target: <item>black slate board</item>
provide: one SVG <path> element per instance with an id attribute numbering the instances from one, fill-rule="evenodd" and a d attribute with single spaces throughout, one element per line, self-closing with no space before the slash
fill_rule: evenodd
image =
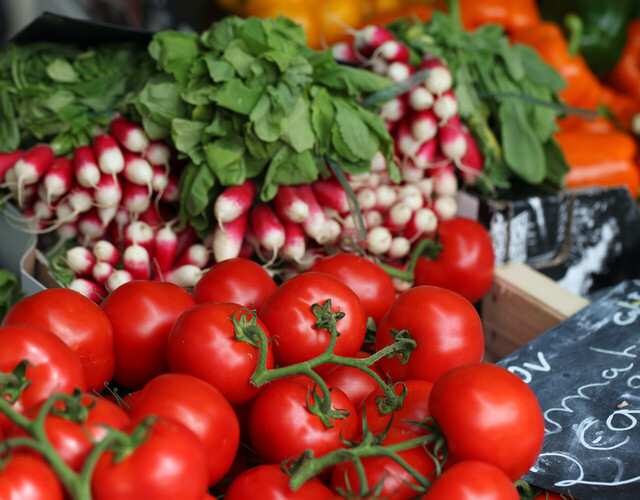
<path id="1" fill-rule="evenodd" d="M 532 388 L 540 403 L 545 419 L 546 434 L 542 451 L 537 462 L 523 479 L 538 486 L 583 500 L 618 499 L 640 499 L 640 280 L 626 280 L 602 293 L 587 307 L 554 327 L 498 363 L 519 376 Z"/>

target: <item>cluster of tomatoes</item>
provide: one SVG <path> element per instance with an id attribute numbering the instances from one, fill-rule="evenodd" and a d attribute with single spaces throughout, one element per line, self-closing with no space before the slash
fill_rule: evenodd
<path id="1" fill-rule="evenodd" d="M 419 285 L 397 295 L 390 276 L 378 265 L 356 254 L 337 254 L 319 259 L 309 270 L 277 284 L 265 269 L 249 259 L 237 258 L 216 263 L 190 291 L 166 282 L 136 280 L 120 285 L 98 305 L 69 288 L 48 289 L 20 300 L 0 323 L 0 430 L 1 434 L 0 495 L 28 484 L 33 498 L 153 499 L 325 499 L 356 498 L 423 499 L 520 498 L 514 483 L 536 462 L 545 433 L 541 411 L 534 394 L 521 379 L 501 367 L 483 362 L 484 342 L 481 320 L 473 304 L 458 293 L 439 286 Z"/>

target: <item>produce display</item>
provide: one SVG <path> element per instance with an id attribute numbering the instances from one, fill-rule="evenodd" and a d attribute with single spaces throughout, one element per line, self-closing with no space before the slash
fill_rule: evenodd
<path id="1" fill-rule="evenodd" d="M 639 190 L 634 83 L 627 67 L 635 61 L 634 8 L 622 1 L 615 20 L 630 31 L 613 39 L 605 56 L 591 40 L 600 11 L 582 2 L 489 1 L 409 2 L 391 1 L 323 2 L 218 1 L 229 13 L 199 34 L 168 30 L 150 35 L 148 43 L 9 43 L 0 50 L 0 205 L 7 224 L 37 237 L 37 249 L 60 286 L 24 296 L 16 276 L 0 269 L 0 491 L 15 492 L 25 484 L 48 498 L 97 499 L 127 498 L 326 499 L 555 498 L 521 478 L 536 464 L 545 436 L 544 418 L 535 394 L 518 375 L 486 361 L 480 302 L 493 284 L 495 260 L 492 235 L 481 223 L 458 215 L 460 192 L 496 201 L 553 193 L 586 186 L 626 186 L 635 200 Z"/>

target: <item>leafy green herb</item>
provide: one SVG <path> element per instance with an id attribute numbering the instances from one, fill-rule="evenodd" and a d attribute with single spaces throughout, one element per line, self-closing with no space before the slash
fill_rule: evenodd
<path id="1" fill-rule="evenodd" d="M 532 48 L 519 44 L 512 44 L 500 26 L 487 24 L 472 32 L 465 31 L 452 16 L 436 11 L 428 23 L 407 19 L 397 21 L 387 27 L 413 51 L 413 58 L 418 59 L 429 53 L 441 58 L 450 67 L 454 80 L 454 88 L 459 104 L 459 114 L 477 140 L 483 154 L 486 178 L 479 180 L 478 188 L 486 195 L 502 195 L 516 184 L 542 185 L 557 190 L 563 187 L 564 174 L 568 171 L 568 165 L 553 136 L 557 128 L 556 119 L 569 110 L 561 102 L 557 94 L 566 84 L 559 74 L 542 60 Z"/>
<path id="2" fill-rule="evenodd" d="M 0 269 L 0 321 L 4 316 L 8 310 L 24 296 L 24 292 L 21 288 L 18 278 L 15 274 L 5 269 Z"/>
<path id="3" fill-rule="evenodd" d="M 374 106 L 365 108 L 361 104 L 367 96 L 390 87 L 393 82 L 368 71 L 339 65 L 328 52 L 316 52 L 307 47 L 302 27 L 283 17 L 276 19 L 239 18 L 231 16 L 216 23 L 199 35 L 167 31 L 156 34 L 149 47 L 149 53 L 156 64 L 157 72 L 134 98 L 134 108 L 150 138 L 171 141 L 181 157 L 190 161 L 181 178 L 181 218 L 204 236 L 214 224 L 212 207 L 217 195 L 224 186 L 241 184 L 248 178 L 255 178 L 260 186 L 259 196 L 264 202 L 273 199 L 280 185 L 307 183 L 331 173 L 326 164 L 327 159 L 337 163 L 348 173 L 368 171 L 373 154 L 380 150 L 392 165 L 393 142 Z M 389 173 L 397 178 L 397 169 L 393 165 Z"/>

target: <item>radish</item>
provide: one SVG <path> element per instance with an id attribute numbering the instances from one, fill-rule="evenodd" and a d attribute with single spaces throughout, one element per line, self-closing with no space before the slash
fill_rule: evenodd
<path id="1" fill-rule="evenodd" d="M 12 168 L 15 164 L 23 155 L 23 150 L 17 150 L 17 151 L 6 153 L 0 153 L 0 184 L 5 183 L 5 176 L 7 171 Z"/>
<path id="2" fill-rule="evenodd" d="M 163 274 L 173 267 L 176 258 L 178 246 L 178 239 L 177 235 L 170 224 L 167 224 L 157 231 L 154 236 L 154 249 L 153 258 L 154 268 L 157 272 L 154 274 Z"/>
<path id="3" fill-rule="evenodd" d="M 387 40 L 380 45 L 374 52 L 372 56 L 379 56 L 389 62 L 399 62 L 406 63 L 409 61 L 410 55 L 408 48 L 403 44 L 396 40 Z"/>
<path id="4" fill-rule="evenodd" d="M 401 259 L 405 257 L 410 253 L 411 247 L 411 243 L 406 237 L 402 236 L 395 236 L 392 240 L 389 248 L 387 252 L 387 256 L 393 259 Z"/>
<path id="5" fill-rule="evenodd" d="M 92 190 L 79 184 L 74 184 L 71 188 L 66 199 L 69 205 L 75 213 L 80 214 L 89 211 L 93 206 L 94 199 Z"/>
<path id="6" fill-rule="evenodd" d="M 421 144 L 434 138 L 439 130 L 437 118 L 433 110 L 426 110 L 415 112 L 410 115 L 409 121 L 411 132 L 414 138 L 421 143 Z"/>
<path id="7" fill-rule="evenodd" d="M 56 233 L 59 239 L 57 244 L 63 244 L 67 241 L 69 241 L 77 237 L 78 233 L 78 221 L 71 221 L 59 225 L 56 229 Z"/>
<path id="8" fill-rule="evenodd" d="M 162 166 L 168 169 L 171 156 L 171 151 L 168 145 L 161 141 L 150 141 L 144 155 L 145 159 L 154 166 Z"/>
<path id="9" fill-rule="evenodd" d="M 125 162 L 123 154 L 115 139 L 109 134 L 101 133 L 93 139 L 92 146 L 99 168 L 103 174 L 114 175 L 123 172 Z"/>
<path id="10" fill-rule="evenodd" d="M 461 124 L 457 115 L 449 119 L 447 123 L 438 130 L 438 140 L 441 151 L 445 156 L 454 162 L 456 166 L 460 164 L 462 159 L 465 155 L 468 147 L 467 140 L 461 128 Z"/>
<path id="11" fill-rule="evenodd" d="M 349 43 L 345 42 L 337 42 L 331 46 L 331 52 L 334 59 L 335 60 L 340 62 L 357 63 L 361 61 L 361 57 L 359 57 L 355 50 L 353 45 Z"/>
<path id="12" fill-rule="evenodd" d="M 185 250 L 175 264 L 176 268 L 185 265 L 193 265 L 203 270 L 209 262 L 211 254 L 211 251 L 201 243 L 195 243 Z"/>
<path id="13" fill-rule="evenodd" d="M 309 215 L 309 206 L 305 200 L 301 197 L 296 189 L 292 186 L 283 185 L 278 187 L 276 194 L 271 204 L 277 215 L 283 221 L 288 221 L 294 223 L 302 223 Z"/>
<path id="14" fill-rule="evenodd" d="M 422 193 L 417 185 L 411 184 L 407 184 L 400 187 L 398 191 L 398 196 L 401 201 L 407 205 L 414 211 L 419 209 L 423 207 L 425 201 L 423 197 Z"/>
<path id="15" fill-rule="evenodd" d="M 356 197 L 362 211 L 366 211 L 375 208 L 377 204 L 376 190 L 369 188 L 362 188 L 356 193 Z"/>
<path id="16" fill-rule="evenodd" d="M 65 259 L 68 266 L 77 276 L 90 276 L 92 269 L 96 262 L 96 259 L 91 250 L 83 246 L 76 246 L 67 250 L 65 254 Z"/>
<path id="17" fill-rule="evenodd" d="M 397 191 L 395 187 L 388 185 L 380 185 L 376 190 L 376 197 L 377 203 L 376 208 L 383 211 L 387 209 L 394 204 L 398 197 Z"/>
<path id="18" fill-rule="evenodd" d="M 353 45 L 357 52 L 366 56 L 371 56 L 376 49 L 386 42 L 395 39 L 394 35 L 390 32 L 378 26 L 372 25 L 368 25 L 355 32 Z"/>
<path id="19" fill-rule="evenodd" d="M 160 196 L 161 200 L 169 203 L 179 201 L 180 199 L 180 193 L 179 180 L 178 176 L 170 172 L 167 177 L 167 184 L 165 188 L 162 192 Z"/>
<path id="20" fill-rule="evenodd" d="M 457 202 L 453 196 L 440 196 L 434 200 L 433 205 L 433 210 L 436 214 L 440 220 L 446 220 L 451 219 L 456 216 L 457 210 Z"/>
<path id="21" fill-rule="evenodd" d="M 448 120 L 458 114 L 458 101 L 452 89 L 450 89 L 438 96 L 433 105 L 433 111 L 435 115 L 439 120 L 438 125 L 442 126 L 448 122 Z"/>
<path id="22" fill-rule="evenodd" d="M 331 245 L 337 242 L 339 238 L 342 231 L 342 227 L 340 223 L 334 219 L 329 219 L 325 228 L 324 239 L 324 244 Z"/>
<path id="23" fill-rule="evenodd" d="M 126 149 L 130 152 L 144 154 L 150 142 L 149 138 L 143 128 L 137 124 L 123 117 L 119 117 L 111 121 L 109 129 L 111 135 Z"/>
<path id="24" fill-rule="evenodd" d="M 93 281 L 85 278 L 75 278 L 66 287 L 72 290 L 77 291 L 97 304 L 100 304 L 107 294 L 105 289 L 101 286 Z"/>
<path id="25" fill-rule="evenodd" d="M 91 276 L 96 283 L 103 286 L 111 275 L 115 270 L 113 266 L 109 263 L 104 261 L 97 261 L 94 265 L 91 270 Z"/>
<path id="26" fill-rule="evenodd" d="M 145 222 L 151 226 L 154 230 L 162 227 L 165 223 L 165 219 L 160 212 L 159 207 L 153 204 L 149 204 L 146 210 L 136 215 L 138 220 Z"/>
<path id="27" fill-rule="evenodd" d="M 108 231 L 111 239 L 115 244 L 121 247 L 124 246 L 124 230 L 127 225 L 131 222 L 131 217 L 129 212 L 119 205 L 116 214 L 112 222 L 109 227 Z"/>
<path id="28" fill-rule="evenodd" d="M 402 164 L 400 168 L 402 180 L 406 183 L 414 184 L 419 182 L 425 175 L 425 169 L 415 167 L 411 161 L 407 161 Z"/>
<path id="29" fill-rule="evenodd" d="M 338 179 L 334 177 L 331 177 L 327 179 L 318 179 L 311 184 L 312 189 L 317 199 L 321 206 L 336 210 L 340 214 L 344 214 L 350 211 L 346 192 Z"/>
<path id="30" fill-rule="evenodd" d="M 420 190 L 423 196 L 426 200 L 430 199 L 433 193 L 433 179 L 429 178 L 424 178 L 415 184 Z"/>
<path id="31" fill-rule="evenodd" d="M 181 229 L 176 231 L 176 233 L 178 240 L 178 245 L 176 254 L 176 258 L 179 258 L 182 253 L 190 246 L 200 240 L 196 231 L 190 224 L 186 224 Z"/>
<path id="32" fill-rule="evenodd" d="M 256 191 L 256 183 L 251 179 L 247 179 L 240 185 L 227 187 L 216 199 L 214 206 L 214 216 L 220 224 L 232 221 L 242 214 L 249 210 L 253 201 Z"/>
<path id="33" fill-rule="evenodd" d="M 272 260 L 276 259 L 279 249 L 284 245 L 285 237 L 284 228 L 281 221 L 268 204 L 264 203 L 260 203 L 251 207 L 250 214 L 250 224 L 262 247 L 271 252 L 273 256 Z"/>
<path id="34" fill-rule="evenodd" d="M 18 202 L 18 206 L 22 208 L 32 203 L 37 195 L 39 184 L 31 184 L 23 186 L 22 191 L 22 198 L 21 203 L 18 199 L 18 183 L 15 169 L 13 167 L 6 171 L 4 187 L 8 187 L 10 194 L 0 199 L 0 204 L 8 199 L 13 198 Z"/>
<path id="35" fill-rule="evenodd" d="M 304 257 L 306 250 L 306 239 L 302 227 L 298 224 L 288 221 L 283 221 L 283 225 L 285 233 L 285 241 L 280 254 L 287 260 L 299 263 Z"/>
<path id="36" fill-rule="evenodd" d="M 112 242 L 104 239 L 100 239 L 94 244 L 92 248 L 92 252 L 94 256 L 98 262 L 104 262 L 109 264 L 114 267 L 119 264 L 121 256 L 119 251 Z"/>
<path id="37" fill-rule="evenodd" d="M 150 193 L 152 190 L 152 184 L 154 172 L 150 163 L 145 159 L 128 151 L 123 151 L 124 163 L 124 167 L 122 174 L 125 179 L 131 183 L 148 187 Z"/>
<path id="38" fill-rule="evenodd" d="M 374 155 L 371 161 L 371 172 L 375 173 L 386 172 L 387 168 L 387 160 L 379 149 Z"/>
<path id="39" fill-rule="evenodd" d="M 144 247 L 150 257 L 154 252 L 155 235 L 153 230 L 149 224 L 141 221 L 133 221 L 124 228 L 124 245 L 128 247 L 137 244 Z"/>
<path id="40" fill-rule="evenodd" d="M 404 118 L 407 114 L 408 110 L 406 102 L 401 96 L 396 96 L 383 104 L 379 109 L 378 113 L 385 121 L 392 122 L 396 122 Z"/>
<path id="41" fill-rule="evenodd" d="M 434 193 L 438 196 L 454 196 L 458 190 L 458 180 L 451 167 L 440 169 L 432 175 Z"/>
<path id="42" fill-rule="evenodd" d="M 206 271 L 194 265 L 186 264 L 169 270 L 163 277 L 163 281 L 172 283 L 184 288 L 193 288 L 205 272 Z"/>
<path id="43" fill-rule="evenodd" d="M 238 257 L 240 254 L 247 229 L 249 217 L 248 212 L 245 212 L 232 221 L 219 225 L 213 229 L 213 234 L 212 249 L 215 261 L 218 262 Z"/>
<path id="44" fill-rule="evenodd" d="M 414 156 L 420 148 L 423 142 L 419 140 L 413 135 L 410 124 L 404 120 L 398 124 L 395 137 L 395 144 L 401 156 L 410 157 Z"/>
<path id="45" fill-rule="evenodd" d="M 18 205 L 22 206 L 25 198 L 24 186 L 36 184 L 43 176 L 54 160 L 55 155 L 51 147 L 45 144 L 41 144 L 35 146 L 24 153 L 15 163 L 11 169 L 15 174 Z"/>
<path id="46" fill-rule="evenodd" d="M 379 226 L 384 222 L 384 218 L 381 212 L 377 210 L 370 210 L 363 214 L 366 227 L 371 228 Z"/>
<path id="47" fill-rule="evenodd" d="M 433 138 L 422 143 L 412 158 L 413 165 L 418 168 L 425 169 L 433 166 L 436 156 L 438 148 L 438 144 L 437 140 L 434 136 Z"/>
<path id="48" fill-rule="evenodd" d="M 122 206 L 134 216 L 142 213 L 149 209 L 151 202 L 150 193 L 147 187 L 133 183 L 125 179 L 122 184 L 122 198 L 121 202 Z"/>
<path id="49" fill-rule="evenodd" d="M 103 228 L 106 229 L 114 219 L 118 211 L 118 206 L 113 206 L 111 207 L 97 207 L 97 212 L 102 224 Z"/>
<path id="50" fill-rule="evenodd" d="M 402 234 L 410 240 L 412 240 L 422 235 L 432 233 L 436 230 L 438 221 L 437 217 L 434 211 L 427 207 L 424 207 L 417 210 L 413 215 Z"/>
<path id="51" fill-rule="evenodd" d="M 368 230 L 366 243 L 369 251 L 374 254 L 385 254 L 390 249 L 393 238 L 390 230 L 384 226 L 378 226 Z"/>
<path id="52" fill-rule="evenodd" d="M 367 61 L 366 64 L 373 73 L 383 76 L 387 76 L 389 68 L 389 63 L 380 58 L 375 58 Z"/>
<path id="53" fill-rule="evenodd" d="M 125 248 L 123 252 L 123 268 L 128 271 L 134 279 L 149 280 L 150 278 L 150 255 L 146 248 L 135 242 Z"/>
<path id="54" fill-rule="evenodd" d="M 152 174 L 151 187 L 153 191 L 158 193 L 161 197 L 163 193 L 167 188 L 169 184 L 169 175 L 167 171 L 161 166 L 157 165 L 152 165 Z"/>
<path id="55" fill-rule="evenodd" d="M 457 166 L 461 173 L 462 178 L 465 182 L 473 185 L 482 172 L 484 165 L 484 159 L 476 141 L 467 127 L 463 123 L 461 130 L 465 137 L 467 145 L 467 149 Z"/>
<path id="56" fill-rule="evenodd" d="M 383 223 L 385 227 L 394 230 L 398 230 L 404 228 L 411 218 L 414 212 L 408 204 L 402 201 L 398 201 L 387 211 L 386 217 Z"/>
<path id="57" fill-rule="evenodd" d="M 422 84 L 420 84 L 409 90 L 407 96 L 407 103 L 410 108 L 415 111 L 422 111 L 431 108 L 435 102 L 433 94 Z"/>
<path id="58" fill-rule="evenodd" d="M 82 238 L 81 242 L 85 245 L 94 240 L 96 240 L 104 235 L 104 228 L 96 209 L 93 209 L 81 215 L 78 221 L 78 231 Z"/>
<path id="59" fill-rule="evenodd" d="M 389 64 L 386 72 L 386 76 L 396 83 L 401 82 L 408 79 L 415 71 L 413 67 L 409 64 L 404 62 L 400 62 L 396 61 Z"/>
<path id="60" fill-rule="evenodd" d="M 438 58 L 430 55 L 425 55 L 419 67 L 420 70 L 425 69 L 429 69 L 429 74 L 424 83 L 425 87 L 434 95 L 439 96 L 451 88 L 453 82 L 451 73 L 447 65 Z"/>
<path id="61" fill-rule="evenodd" d="M 317 243 L 321 245 L 325 243 L 326 239 L 325 230 L 328 219 L 317 199 L 310 185 L 304 184 L 295 187 L 301 197 L 306 200 L 309 207 L 309 217 L 302 222 L 302 226 L 304 233 Z"/>
<path id="62" fill-rule="evenodd" d="M 122 186 L 119 176 L 103 173 L 102 173 L 99 181 L 94 190 L 94 198 L 96 206 L 101 207 L 111 207 L 119 205 L 123 195 Z"/>
<path id="63" fill-rule="evenodd" d="M 98 166 L 93 149 L 89 146 L 81 146 L 76 148 L 73 155 L 73 164 L 74 176 L 77 182 L 82 186 L 86 188 L 96 188 L 101 177 L 101 172 Z"/>
<path id="64" fill-rule="evenodd" d="M 128 271 L 124 269 L 116 269 L 108 278 L 105 283 L 106 288 L 111 292 L 123 284 L 134 280 L 134 276 Z"/>

